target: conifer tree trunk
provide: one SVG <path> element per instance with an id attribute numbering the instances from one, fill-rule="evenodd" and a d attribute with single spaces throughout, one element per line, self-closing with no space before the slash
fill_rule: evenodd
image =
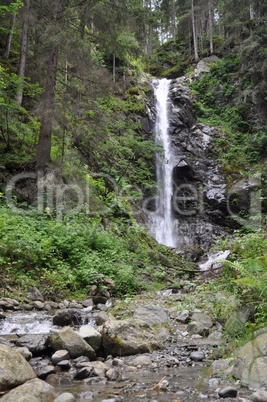
<path id="1" fill-rule="evenodd" d="M 194 47 L 194 53 L 195 61 L 197 61 L 199 60 L 198 51 L 198 47 L 197 34 L 195 20 L 194 2 L 194 0 L 191 0 L 191 4 L 192 22 L 193 39 Z"/>
<path id="2" fill-rule="evenodd" d="M 29 16 L 30 0 L 24 0 L 23 19 L 22 31 L 21 38 L 21 44 L 20 57 L 19 66 L 18 77 L 21 78 L 25 75 L 26 62 L 27 52 L 28 42 L 29 20 Z M 17 103 L 20 105 L 22 104 L 23 92 L 23 88 L 21 84 L 18 89 L 18 90 L 16 98 Z"/>
<path id="3" fill-rule="evenodd" d="M 113 81 L 115 84 L 116 78 L 116 57 L 114 52 L 113 57 Z"/>
<path id="4" fill-rule="evenodd" d="M 46 170 L 50 162 L 51 145 L 52 127 L 52 122 L 54 110 L 55 99 L 56 77 L 57 68 L 58 52 L 58 46 L 53 44 L 50 49 L 50 53 L 49 57 L 47 74 L 45 94 L 43 114 L 41 124 L 39 140 L 37 147 L 37 170 L 47 171 Z"/>
<path id="5" fill-rule="evenodd" d="M 55 40 L 60 30 L 59 21 L 63 11 L 65 0 L 55 0 L 55 5 L 52 20 L 52 24 L 54 24 L 54 30 L 53 28 L 54 36 L 51 40 L 46 81 L 46 85 L 44 97 L 44 104 L 39 139 L 37 147 L 37 170 L 45 173 L 50 163 L 52 128 L 52 123 L 54 112 L 55 100 L 56 80 L 58 56 L 59 45 L 57 40 Z"/>
<path id="6" fill-rule="evenodd" d="M 11 17 L 10 27 L 10 31 L 9 31 L 6 43 L 6 47 L 4 57 L 6 59 L 8 59 L 10 54 L 11 45 L 13 32 L 14 30 L 16 18 L 16 14 L 14 12 Z"/>
<path id="7" fill-rule="evenodd" d="M 212 55 L 214 50 L 213 47 L 213 0 L 209 0 L 209 28 L 210 46 L 210 52 Z"/>
<path id="8" fill-rule="evenodd" d="M 172 20 L 173 30 L 172 28 L 173 32 L 173 41 L 175 45 L 176 43 L 176 23 L 175 8 L 175 0 L 172 0 Z"/>

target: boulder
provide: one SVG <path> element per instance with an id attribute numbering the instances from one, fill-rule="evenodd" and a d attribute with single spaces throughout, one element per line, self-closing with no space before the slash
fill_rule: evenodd
<path id="1" fill-rule="evenodd" d="M 261 390 L 254 392 L 250 397 L 251 401 L 254 402 L 267 402 L 267 391 Z"/>
<path id="2" fill-rule="evenodd" d="M 46 335 L 38 334 L 32 335 L 34 334 L 29 334 L 21 337 L 16 341 L 16 345 L 21 347 L 25 347 L 29 349 L 30 352 L 34 355 L 38 354 L 45 351 L 47 349 L 48 345 L 48 336 Z"/>
<path id="3" fill-rule="evenodd" d="M 212 327 L 213 323 L 211 317 L 206 314 L 198 312 L 196 312 L 192 314 L 192 321 L 196 321 L 202 324 L 207 329 Z"/>
<path id="4" fill-rule="evenodd" d="M 66 392 L 62 394 L 57 397 L 54 401 L 55 402 L 76 402 L 76 401 L 75 397 L 70 393 Z"/>
<path id="5" fill-rule="evenodd" d="M 34 301 L 33 303 L 33 307 L 38 310 L 40 310 L 44 309 L 44 303 L 40 301 Z"/>
<path id="6" fill-rule="evenodd" d="M 38 301 L 43 302 L 44 300 L 44 298 L 41 292 L 35 287 L 34 286 L 31 290 L 30 288 L 29 295 L 29 299 L 33 301 Z"/>
<path id="7" fill-rule="evenodd" d="M 102 338 L 101 334 L 92 327 L 93 326 L 88 325 L 84 325 L 82 326 L 81 326 L 78 332 L 79 336 L 80 336 L 96 351 L 98 351 L 102 345 Z"/>
<path id="8" fill-rule="evenodd" d="M 243 306 L 232 313 L 226 322 L 225 327 L 226 330 L 229 334 L 234 335 L 239 333 L 244 329 L 245 325 L 245 324 L 253 314 L 255 309 L 252 305 L 246 305 L 248 306 Z"/>
<path id="9" fill-rule="evenodd" d="M 188 311 L 190 310 L 184 310 L 176 317 L 176 321 L 178 321 L 184 323 L 188 323 L 189 319 L 190 312 Z"/>
<path id="10" fill-rule="evenodd" d="M 108 366 L 102 362 L 98 361 L 93 361 L 95 362 L 82 362 L 77 364 L 76 367 L 79 368 L 87 367 L 88 368 L 92 368 L 94 372 L 94 375 L 101 377 L 104 377 L 108 369 Z"/>
<path id="11" fill-rule="evenodd" d="M 81 316 L 81 315 L 78 311 L 74 310 L 60 310 L 53 318 L 53 325 L 55 325 L 63 327 L 69 325 L 80 325 L 82 321 Z"/>
<path id="12" fill-rule="evenodd" d="M 54 387 L 43 381 L 39 379 L 35 379 L 28 381 L 14 389 L 9 392 L 9 393 L 2 397 L 1 402 L 50 402 L 54 401 L 55 397 L 55 391 Z"/>
<path id="13" fill-rule="evenodd" d="M 229 358 L 225 359 L 222 359 L 213 361 L 210 367 L 212 371 L 213 374 L 219 374 L 223 372 L 228 369 L 233 362 L 234 362 L 234 358 Z"/>
<path id="14" fill-rule="evenodd" d="M 51 359 L 53 364 L 55 365 L 60 362 L 65 360 L 69 360 L 69 352 L 66 350 L 58 350 L 52 355 Z"/>
<path id="15" fill-rule="evenodd" d="M 22 355 L 22 354 L 5 345 L 0 345 L 0 391 L 3 391 L 11 389 L 27 381 L 36 377 L 35 373 L 30 365 Z"/>
<path id="16" fill-rule="evenodd" d="M 157 333 L 145 322 L 139 319 L 125 319 L 127 320 L 118 321 L 114 320 L 104 323 L 102 331 L 103 346 L 107 354 L 111 354 L 114 356 L 124 356 L 150 352 L 164 348 Z"/>
<path id="17" fill-rule="evenodd" d="M 231 386 L 229 386 L 220 390 L 218 394 L 220 398 L 236 398 L 238 391 L 237 393 L 237 389 Z"/>
<path id="18" fill-rule="evenodd" d="M 153 305 L 147 305 L 145 306 L 139 307 L 134 313 L 133 318 L 136 319 L 140 319 L 144 321 L 148 324 L 150 325 L 163 324 L 168 322 L 169 320 L 168 314 L 167 314 L 166 310 L 160 307 Z"/>
<path id="19" fill-rule="evenodd" d="M 71 358 L 75 358 L 81 356 L 86 356 L 93 360 L 96 358 L 95 352 L 93 348 L 80 336 L 70 327 L 65 327 L 57 333 L 50 335 L 50 342 L 52 347 L 54 351 L 61 350 L 63 349 L 68 351 Z"/>
<path id="20" fill-rule="evenodd" d="M 37 374 L 40 379 L 45 380 L 46 377 L 51 374 L 55 374 L 55 370 L 54 366 L 50 365 L 47 365 L 47 366 L 40 369 Z"/>
<path id="21" fill-rule="evenodd" d="M 209 329 L 206 327 L 201 323 L 196 321 L 192 321 L 192 322 L 188 324 L 187 329 L 187 331 L 191 334 L 198 334 L 203 336 L 207 336 L 209 333 Z"/>
<path id="22" fill-rule="evenodd" d="M 253 388 L 267 388 L 267 333 L 265 333 L 260 335 L 239 349 L 238 353 L 237 360 L 232 370 L 231 374 L 236 378 L 240 379 L 244 384 Z"/>
<path id="23" fill-rule="evenodd" d="M 28 361 L 32 358 L 32 354 L 27 347 L 15 347 L 12 349 L 22 354 L 24 358 Z"/>
<path id="24" fill-rule="evenodd" d="M 203 352 L 199 351 L 195 351 L 190 354 L 190 358 L 195 361 L 201 361 L 205 358 L 205 354 Z"/>

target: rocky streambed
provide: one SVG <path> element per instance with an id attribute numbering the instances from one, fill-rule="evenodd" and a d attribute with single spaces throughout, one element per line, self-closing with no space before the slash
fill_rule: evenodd
<path id="1" fill-rule="evenodd" d="M 65 402 L 90 400 L 98 402 L 135 401 L 214 401 L 221 398 L 227 401 L 247 401 L 262 402 L 267 401 L 267 331 L 256 334 L 251 342 L 242 347 L 234 357 L 223 359 L 229 347 L 224 325 L 220 323 L 215 315 L 195 307 L 183 309 L 183 294 L 174 289 L 168 289 L 119 302 L 95 303 L 102 300 L 90 298 L 81 302 L 74 301 L 58 303 L 40 300 L 28 300 L 24 301 L 7 298 L 0 300 L 1 311 L 0 326 L 0 390 L 3 402 L 22 401 L 48 401 Z"/>

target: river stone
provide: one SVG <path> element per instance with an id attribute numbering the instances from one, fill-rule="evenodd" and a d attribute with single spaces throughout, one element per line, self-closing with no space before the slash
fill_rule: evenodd
<path id="1" fill-rule="evenodd" d="M 140 319 L 144 321 L 148 324 L 150 325 L 163 324 L 169 321 L 169 318 L 167 313 L 166 310 L 160 307 L 152 305 L 146 305 L 148 306 L 143 306 L 138 308 L 134 313 L 133 318 L 136 319 Z"/>
<path id="2" fill-rule="evenodd" d="M 246 323 L 253 314 L 255 310 L 255 308 L 251 305 L 246 305 L 248 306 L 243 306 L 232 313 L 225 323 L 225 328 L 228 333 L 232 335 L 240 333 L 244 328 Z"/>
<path id="3" fill-rule="evenodd" d="M 200 323 L 206 328 L 211 328 L 213 324 L 212 319 L 206 314 L 200 312 L 196 312 L 192 314 L 192 321 L 195 321 Z"/>
<path id="4" fill-rule="evenodd" d="M 253 361 L 252 361 L 248 367 L 244 368 L 244 370 L 242 373 L 241 379 L 242 383 L 254 389 L 262 388 L 266 388 L 267 390 L 267 356 L 262 356 L 264 357 L 259 357 Z"/>
<path id="5" fill-rule="evenodd" d="M 205 354 L 203 352 L 199 351 L 194 351 L 196 352 L 192 352 L 190 355 L 190 358 L 195 361 L 201 361 L 205 358 Z"/>
<path id="6" fill-rule="evenodd" d="M 55 370 L 54 366 L 50 365 L 47 365 L 47 366 L 40 369 L 37 374 L 40 379 L 45 380 L 46 377 L 51 374 L 55 374 Z"/>
<path id="7" fill-rule="evenodd" d="M 109 381 L 116 381 L 118 378 L 119 374 L 118 369 L 113 368 L 109 369 L 106 373 L 106 376 Z"/>
<path id="8" fill-rule="evenodd" d="M 251 401 L 254 402 L 267 402 L 267 391 L 263 390 L 259 390 L 259 391 L 253 393 L 250 397 Z"/>
<path id="9" fill-rule="evenodd" d="M 81 315 L 78 311 L 74 310 L 60 310 L 53 318 L 53 325 L 55 325 L 63 327 L 69 325 L 80 325 L 81 323 Z"/>
<path id="10" fill-rule="evenodd" d="M 95 320 L 97 326 L 100 326 L 110 319 L 106 312 L 102 311 L 100 312 L 96 315 Z"/>
<path id="11" fill-rule="evenodd" d="M 212 371 L 213 374 L 217 374 L 222 372 L 229 368 L 230 364 L 234 362 L 234 358 L 230 358 L 226 359 L 222 359 L 213 361 L 210 367 Z"/>
<path id="12" fill-rule="evenodd" d="M 237 360 L 233 368 L 232 373 L 233 376 L 245 382 L 245 384 L 258 389 L 260 383 L 266 384 L 267 387 L 267 347 L 267 333 L 263 333 L 265 334 L 260 335 L 240 348 L 238 352 Z M 259 374 L 256 372 L 260 370 Z"/>
<path id="13" fill-rule="evenodd" d="M 83 307 L 87 308 L 88 307 L 93 307 L 93 302 L 92 298 L 88 298 L 90 299 L 87 299 L 83 301 L 82 302 Z"/>
<path id="14" fill-rule="evenodd" d="M 55 402 L 76 402 L 76 401 L 75 397 L 70 393 L 66 392 L 62 394 L 57 397 L 54 401 Z"/>
<path id="15" fill-rule="evenodd" d="M 12 390 L 1 399 L 1 402 L 52 402 L 55 397 L 55 391 L 54 387 L 43 381 L 39 379 L 35 379 L 28 381 L 23 384 Z"/>
<path id="16" fill-rule="evenodd" d="M 31 290 L 30 288 L 29 295 L 29 299 L 31 299 L 33 301 L 39 301 L 43 302 L 44 300 L 44 298 L 41 292 L 35 287 L 34 286 Z"/>
<path id="17" fill-rule="evenodd" d="M 68 360 L 63 360 L 59 362 L 58 362 L 56 366 L 60 368 L 62 370 L 69 370 L 71 366 L 70 361 Z"/>
<path id="18" fill-rule="evenodd" d="M 61 361 L 65 360 L 69 360 L 69 354 L 67 350 L 58 350 L 52 355 L 51 359 L 53 364 L 55 365 Z"/>
<path id="19" fill-rule="evenodd" d="M 8 339 L 2 338 L 0 336 L 0 344 L 5 345 L 10 347 L 14 347 L 14 344 L 7 340 Z"/>
<path id="20" fill-rule="evenodd" d="M 12 349 L 22 354 L 23 357 L 28 361 L 32 358 L 32 354 L 27 347 L 15 347 Z"/>
<path id="21" fill-rule="evenodd" d="M 131 365 L 138 366 L 142 366 L 151 365 L 152 363 L 152 361 L 150 357 L 145 355 L 141 355 L 135 358 L 131 361 Z"/>
<path id="22" fill-rule="evenodd" d="M 219 397 L 222 398 L 236 398 L 237 394 L 237 390 L 234 388 L 230 386 L 229 386 L 227 387 L 226 387 L 222 389 L 218 392 Z"/>
<path id="23" fill-rule="evenodd" d="M 133 355 L 141 353 L 145 353 L 164 348 L 156 331 L 150 327 L 147 323 L 141 320 L 132 318 L 120 321 L 112 320 L 104 323 L 102 330 L 103 345 L 106 352 L 115 356 L 122 356 Z"/>
<path id="24" fill-rule="evenodd" d="M 176 317 L 176 321 L 179 321 L 183 323 L 188 323 L 189 319 L 190 311 L 188 310 L 184 310 Z"/>
<path id="25" fill-rule="evenodd" d="M 27 381 L 36 377 L 35 373 L 30 365 L 22 355 L 22 354 L 16 351 L 8 346 L 4 345 L 0 345 L 0 391 L 4 391 L 15 387 Z"/>
<path id="26" fill-rule="evenodd" d="M 61 350 L 63 349 L 68 351 L 71 358 L 76 358 L 80 356 L 86 356 L 93 360 L 96 358 L 95 352 L 93 348 L 80 336 L 70 327 L 65 327 L 57 333 L 50 335 L 50 342 L 52 347 L 54 351 Z"/>
<path id="27" fill-rule="evenodd" d="M 76 365 L 77 368 L 83 368 L 85 367 L 92 368 L 94 371 L 95 376 L 104 377 L 108 369 L 109 369 L 107 365 L 102 362 L 98 361 L 93 361 L 95 362 L 82 362 Z"/>
<path id="28" fill-rule="evenodd" d="M 84 325 L 82 326 L 81 326 L 78 332 L 79 335 L 96 351 L 98 351 L 102 345 L 102 337 L 100 333 L 91 326 L 89 325 Z"/>
<path id="29" fill-rule="evenodd" d="M 89 376 L 93 373 L 94 369 L 89 367 L 85 367 L 77 371 L 75 375 L 74 374 L 74 379 L 77 380 L 82 380 L 86 378 L 91 377 Z"/>
<path id="30" fill-rule="evenodd" d="M 47 349 L 48 345 L 48 337 L 47 335 L 39 334 L 28 334 L 21 337 L 16 341 L 16 345 L 19 346 L 23 347 L 27 347 L 33 355 L 40 354 L 38 353 L 43 352 Z"/>
<path id="31" fill-rule="evenodd" d="M 40 310 L 44 309 L 44 303 L 40 301 L 34 301 L 32 304 L 35 309 Z"/>
<path id="32" fill-rule="evenodd" d="M 191 334 L 197 334 L 201 335 L 206 336 L 209 334 L 209 329 L 206 327 L 201 323 L 196 321 L 192 321 L 192 322 L 188 324 L 187 329 L 187 331 Z"/>

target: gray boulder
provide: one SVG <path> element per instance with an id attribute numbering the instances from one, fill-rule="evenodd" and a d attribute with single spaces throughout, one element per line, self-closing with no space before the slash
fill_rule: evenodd
<path id="1" fill-rule="evenodd" d="M 243 306 L 232 313 L 226 322 L 225 327 L 226 331 L 231 335 L 240 333 L 244 328 L 245 324 L 253 314 L 254 310 L 255 310 L 253 306 L 251 305 L 246 305 L 248 306 Z"/>
<path id="2" fill-rule="evenodd" d="M 200 323 L 206 328 L 211 328 L 213 324 L 211 317 L 204 313 L 201 313 L 197 312 L 192 314 L 192 320 Z"/>
<path id="3" fill-rule="evenodd" d="M 166 310 L 160 307 L 153 305 L 146 305 L 148 306 L 143 306 L 138 308 L 134 313 L 133 318 L 136 319 L 140 319 L 144 321 L 148 324 L 150 325 L 163 324 L 168 322 L 169 320 L 168 314 L 167 314 Z"/>
<path id="4" fill-rule="evenodd" d="M 16 341 L 16 345 L 21 347 L 25 347 L 29 349 L 29 350 L 33 355 L 38 354 L 46 350 L 48 346 L 48 336 L 46 335 L 38 334 L 32 335 L 34 334 L 29 334 L 21 337 Z"/>
<path id="5" fill-rule="evenodd" d="M 39 379 L 34 379 L 29 381 L 28 381 L 14 389 L 9 392 L 9 393 L 2 397 L 1 402 L 52 402 L 55 397 L 55 392 L 54 387 L 43 381 Z"/>
<path id="6" fill-rule="evenodd" d="M 52 355 L 51 359 L 53 364 L 55 365 L 60 362 L 65 360 L 69 360 L 69 352 L 66 350 L 58 350 Z"/>
<path id="7" fill-rule="evenodd" d="M 191 334 L 198 334 L 203 336 L 207 336 L 209 333 L 209 329 L 206 327 L 201 323 L 196 321 L 192 321 L 192 322 L 188 324 L 187 329 L 187 331 Z"/>
<path id="8" fill-rule="evenodd" d="M 235 364 L 231 373 L 234 377 L 240 379 L 244 384 L 253 388 L 267 388 L 267 333 L 264 333 L 251 341 L 239 349 L 238 354 L 237 360 Z"/>
<path id="9" fill-rule="evenodd" d="M 36 377 L 36 376 L 32 368 L 22 355 L 22 354 L 5 345 L 0 345 L 0 391 L 3 391 L 11 389 L 23 383 Z"/>
<path id="10" fill-rule="evenodd" d="M 32 354 L 27 347 L 15 347 L 12 349 L 22 354 L 24 358 L 28 361 L 32 358 Z"/>
<path id="11" fill-rule="evenodd" d="M 95 351 L 99 350 L 102 345 L 102 337 L 100 333 L 91 326 L 89 325 L 85 325 L 81 326 L 78 332 L 79 336 L 81 336 Z"/>
<path id="12" fill-rule="evenodd" d="M 218 394 L 220 398 L 236 398 L 238 391 L 237 393 L 237 389 L 230 386 L 226 387 L 220 390 Z"/>
<path id="13" fill-rule="evenodd" d="M 75 358 L 81 356 L 86 356 L 93 360 L 96 358 L 95 352 L 93 348 L 79 335 L 70 327 L 65 327 L 57 333 L 50 335 L 50 342 L 52 347 L 54 351 L 61 350 L 63 349 L 68 351 L 71 358 Z"/>
<path id="14" fill-rule="evenodd" d="M 44 298 L 41 292 L 35 287 L 33 288 L 29 291 L 29 299 L 31 299 L 33 301 L 39 301 L 43 302 L 44 300 Z"/>
<path id="15" fill-rule="evenodd" d="M 102 330 L 103 345 L 106 353 L 111 354 L 114 356 L 121 356 L 134 355 L 140 353 L 145 353 L 164 348 L 158 335 L 146 322 L 138 319 L 125 319 L 127 320 L 118 321 L 114 320 L 104 323 Z"/>
<path id="16" fill-rule="evenodd" d="M 253 393 L 250 397 L 251 401 L 254 402 L 267 402 L 267 391 L 261 390 L 258 391 Z"/>
<path id="17" fill-rule="evenodd" d="M 176 317 L 176 321 L 178 321 L 184 323 L 188 323 L 189 319 L 190 311 L 188 310 L 184 310 Z"/>
<path id="18" fill-rule="evenodd" d="M 54 401 L 55 402 L 74 402 L 76 401 L 75 397 L 70 393 L 66 392 L 62 394 L 57 397 Z"/>

